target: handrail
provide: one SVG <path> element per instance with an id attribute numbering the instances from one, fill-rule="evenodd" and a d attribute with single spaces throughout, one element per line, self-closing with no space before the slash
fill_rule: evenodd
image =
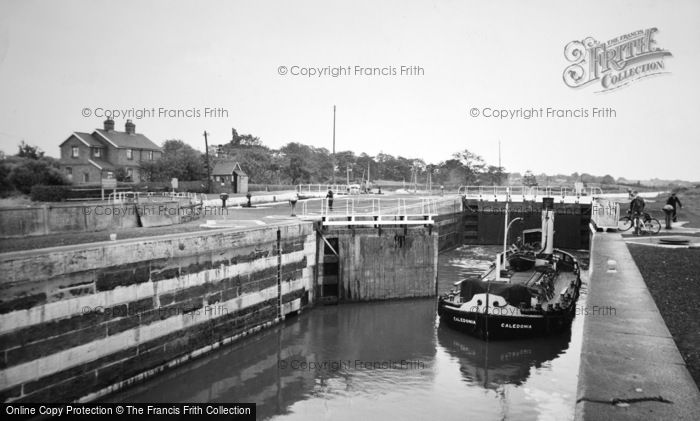
<path id="1" fill-rule="evenodd" d="M 298 184 L 295 189 L 297 193 L 324 193 L 331 189 L 335 193 L 348 191 L 349 189 L 348 185 L 344 184 Z"/>
<path id="2" fill-rule="evenodd" d="M 463 185 L 458 188 L 458 194 L 470 198 L 477 198 L 482 199 L 487 196 L 492 197 L 505 196 L 506 198 L 515 197 L 531 197 L 535 198 L 542 197 L 576 197 L 587 196 L 596 197 L 602 195 L 602 188 L 594 186 L 583 188 L 577 192 L 575 189 L 563 186 L 491 186 L 469 185 Z"/>
<path id="3" fill-rule="evenodd" d="M 319 215 L 323 218 L 341 218 L 352 221 L 358 218 L 366 218 L 371 217 L 380 220 L 384 218 L 395 218 L 422 217 L 430 219 L 437 214 L 440 206 L 449 206 L 452 210 L 457 203 L 461 211 L 462 201 L 454 198 L 419 197 L 414 199 L 406 198 L 335 198 L 333 210 L 329 209 L 329 199 L 322 199 L 317 213 L 312 211 L 308 201 L 303 201 L 301 212 L 305 215 Z"/>

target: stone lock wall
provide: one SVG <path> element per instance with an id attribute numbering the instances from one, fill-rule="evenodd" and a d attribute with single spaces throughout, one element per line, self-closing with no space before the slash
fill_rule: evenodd
<path id="1" fill-rule="evenodd" d="M 244 231 L 226 231 L 185 234 L 0 254 L 0 372 L 0 397 L 2 401 L 50 402 L 93 399 L 209 351 L 276 322 L 313 301 L 316 246 L 316 237 L 310 222 Z"/>

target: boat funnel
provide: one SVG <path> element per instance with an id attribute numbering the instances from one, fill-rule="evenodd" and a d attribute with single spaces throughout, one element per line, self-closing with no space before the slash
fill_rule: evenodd
<path id="1" fill-rule="evenodd" d="M 543 198 L 542 223 L 541 243 L 543 247 L 542 253 L 547 254 L 552 254 L 554 246 L 554 206 L 553 198 Z"/>

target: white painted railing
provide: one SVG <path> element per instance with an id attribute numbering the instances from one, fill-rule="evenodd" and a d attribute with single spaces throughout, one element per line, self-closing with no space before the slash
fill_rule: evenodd
<path id="1" fill-rule="evenodd" d="M 417 225 L 433 224 L 433 217 L 439 214 L 441 207 L 447 208 L 451 211 L 461 211 L 461 200 L 456 201 L 454 197 L 448 198 L 345 198 L 333 200 L 333 205 L 331 210 L 329 199 L 318 201 L 301 201 L 301 215 L 306 216 L 320 217 L 324 225 Z"/>
<path id="2" fill-rule="evenodd" d="M 117 192 L 113 192 L 109 194 L 108 199 L 108 203 L 115 204 L 121 204 L 129 202 L 132 202 L 136 200 L 139 194 L 138 192 L 128 191 L 127 192 L 123 191 L 119 191 Z"/>
<path id="3" fill-rule="evenodd" d="M 307 193 L 327 193 L 329 189 L 336 193 L 344 193 L 348 191 L 348 185 L 344 184 L 307 184 L 301 185 L 301 184 L 296 186 L 296 192 L 300 194 Z"/>
<path id="4" fill-rule="evenodd" d="M 580 190 L 561 186 L 557 187 L 530 186 L 460 186 L 457 193 L 468 199 L 491 200 L 504 201 L 537 200 L 541 198 L 548 197 L 559 198 L 563 201 L 569 202 L 573 198 L 576 202 L 583 197 L 590 201 L 591 198 L 602 195 L 602 190 L 598 187 L 581 188 Z"/>
<path id="5" fill-rule="evenodd" d="M 190 203 L 197 203 L 206 200 L 206 195 L 202 194 L 186 192 L 144 192 L 122 191 L 122 192 L 110 193 L 107 199 L 109 203 L 115 204 L 119 204 L 131 202 L 149 202 L 176 201 L 181 201 L 184 199 L 188 199 Z"/>

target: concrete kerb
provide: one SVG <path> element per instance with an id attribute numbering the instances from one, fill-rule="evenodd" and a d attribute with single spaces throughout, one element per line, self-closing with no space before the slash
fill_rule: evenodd
<path id="1" fill-rule="evenodd" d="M 579 420 L 617 419 L 683 419 L 694 420 L 700 412 L 700 392 L 688 371 L 670 333 L 667 328 L 625 243 L 619 234 L 603 233 L 594 233 L 592 239 L 589 289 L 587 305 L 615 308 L 615 315 L 603 318 L 585 318 L 575 418 Z M 609 260 L 616 261 L 616 271 L 609 271 Z"/>

